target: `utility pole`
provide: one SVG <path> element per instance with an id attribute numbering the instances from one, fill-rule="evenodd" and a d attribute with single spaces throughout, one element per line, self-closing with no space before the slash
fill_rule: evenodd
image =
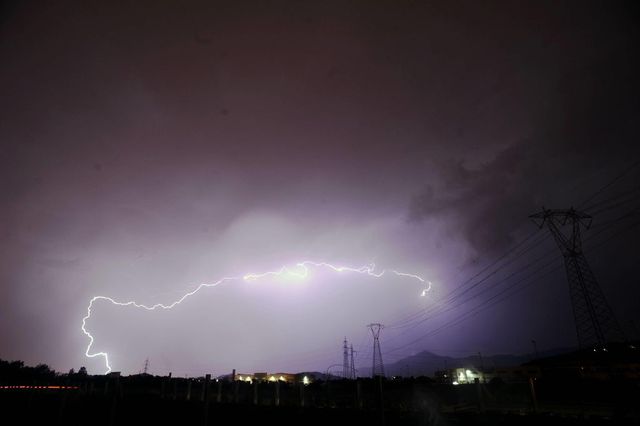
<path id="1" fill-rule="evenodd" d="M 531 341 L 533 345 L 535 357 L 535 359 L 539 359 L 539 355 L 537 345 L 537 343 L 535 339 L 532 339 Z"/>
<path id="2" fill-rule="evenodd" d="M 581 228 L 589 229 L 592 221 L 591 216 L 572 208 L 563 210 L 543 208 L 542 212 L 529 216 L 541 229 L 546 224 L 560 249 L 564 258 L 579 346 L 583 348 L 593 346 L 603 346 L 610 341 L 625 341 L 625 336 L 592 272 L 582 251 Z"/>
<path id="3" fill-rule="evenodd" d="M 350 374 L 348 348 L 348 343 L 346 337 L 344 338 L 343 347 L 343 379 L 347 379 L 350 378 Z"/>
<path id="4" fill-rule="evenodd" d="M 482 355 L 480 351 L 479 350 L 478 354 L 480 365 L 480 371 L 483 382 L 486 383 L 486 375 L 484 363 Z"/>
<path id="5" fill-rule="evenodd" d="M 371 331 L 373 338 L 373 356 L 372 373 L 372 377 L 378 376 L 383 377 L 385 376 L 379 340 L 379 336 L 380 332 L 384 327 L 381 323 L 373 323 L 368 325 Z"/>
<path id="6" fill-rule="evenodd" d="M 355 380 L 357 377 L 354 360 L 354 355 L 355 351 L 353 350 L 353 346 L 351 343 L 350 348 L 350 378 Z"/>
<path id="7" fill-rule="evenodd" d="M 637 328 L 635 323 L 633 320 L 629 320 L 630 330 L 631 328 L 632 334 L 631 339 L 634 340 L 638 340 L 640 337 L 640 335 Z"/>

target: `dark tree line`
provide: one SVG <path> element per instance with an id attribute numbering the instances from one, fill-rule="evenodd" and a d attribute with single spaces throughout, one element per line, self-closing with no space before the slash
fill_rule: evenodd
<path id="1" fill-rule="evenodd" d="M 51 381 L 64 376 L 72 378 L 83 377 L 87 376 L 87 372 L 85 367 L 81 367 L 77 373 L 73 369 L 67 374 L 61 374 L 52 369 L 46 364 L 39 364 L 34 367 L 30 366 L 25 366 L 23 361 L 8 361 L 0 359 L 0 384 L 30 384 L 35 382 L 42 383 Z"/>

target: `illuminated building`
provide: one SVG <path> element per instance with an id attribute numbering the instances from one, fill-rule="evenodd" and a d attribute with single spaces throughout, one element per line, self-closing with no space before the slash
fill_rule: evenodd
<path id="1" fill-rule="evenodd" d="M 301 382 L 307 384 L 311 383 L 314 379 L 314 375 L 307 373 L 302 373 L 296 374 L 280 372 L 274 373 L 259 372 L 255 373 L 237 373 L 234 380 L 239 381 L 252 383 L 253 381 L 264 382 L 279 382 L 292 383 Z M 231 379 L 231 376 L 224 376 L 220 379 Z"/>

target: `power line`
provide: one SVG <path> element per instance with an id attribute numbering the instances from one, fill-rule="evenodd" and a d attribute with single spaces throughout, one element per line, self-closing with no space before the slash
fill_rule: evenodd
<path id="1" fill-rule="evenodd" d="M 462 322 L 481 311 L 504 299 L 496 300 L 495 299 L 509 290 L 522 283 L 526 280 L 535 276 L 540 271 L 549 266 L 549 263 L 548 263 L 537 269 L 531 274 L 514 283 L 499 293 L 484 301 L 480 304 L 456 319 L 449 321 L 435 329 L 430 331 L 407 343 L 386 352 L 389 354 L 398 351 L 414 344 L 424 339 L 440 332 L 449 327 L 454 326 Z M 559 264 L 555 269 L 548 271 L 548 273 L 553 272 L 561 267 Z"/>
<path id="2" fill-rule="evenodd" d="M 502 279 L 489 288 L 484 290 L 485 292 L 495 288 L 499 285 L 507 282 L 511 278 L 543 260 L 548 259 L 551 253 L 547 252 L 545 255 L 538 257 L 538 258 L 512 273 L 508 276 Z M 474 299 L 480 296 L 482 292 L 477 293 L 456 304 L 452 304 L 424 319 L 424 321 L 446 313 L 456 309 Z M 550 265 L 554 260 L 547 262 L 541 267 L 508 286 L 507 289 L 517 285 L 534 276 L 541 270 Z M 486 302 L 481 302 L 480 306 Z M 420 337 L 419 341 L 424 337 Z"/>
<path id="3" fill-rule="evenodd" d="M 506 265 L 503 266 L 494 271 L 488 276 L 477 282 L 463 291 L 462 293 L 455 295 L 444 300 L 437 306 L 428 311 L 423 318 L 411 324 L 411 328 L 414 328 L 419 325 L 436 316 L 450 311 L 458 307 L 479 296 L 483 290 L 481 290 L 466 298 L 461 302 L 454 304 L 453 303 L 470 291 L 474 289 L 479 285 L 483 283 Z M 544 255 L 539 257 L 513 272 L 509 275 L 490 285 L 489 288 L 490 289 L 508 281 L 511 278 L 532 266 L 550 255 L 548 252 Z M 520 253 L 517 258 L 539 245 L 542 241 L 537 241 L 536 244 L 527 248 Z M 547 235 L 543 235 L 543 240 L 547 238 Z M 405 330 L 402 334 L 406 334 Z"/>
<path id="4" fill-rule="evenodd" d="M 612 210 L 626 204 L 639 200 L 638 198 L 634 197 L 635 198 L 631 198 L 624 200 L 624 199 L 613 204 L 606 206 L 594 211 L 590 211 L 591 216 L 592 215 L 597 215 L 607 211 Z"/>
<path id="5" fill-rule="evenodd" d="M 621 198 L 625 198 L 634 195 L 640 191 L 640 186 L 638 186 L 631 189 L 632 190 L 625 191 L 614 196 L 598 202 L 587 205 L 582 208 L 583 210 L 588 211 L 593 214 L 593 208 L 609 204 L 612 202 L 616 201 Z"/>
<path id="6" fill-rule="evenodd" d="M 508 250 L 493 262 L 488 265 L 445 295 L 443 299 L 439 303 L 445 304 L 456 298 L 456 292 L 461 291 L 465 293 L 481 284 L 507 266 L 511 264 L 521 256 L 542 242 L 547 237 L 539 238 L 533 244 L 533 245 L 518 253 L 511 260 L 495 269 L 482 279 L 466 287 L 468 284 L 472 283 L 474 279 L 480 277 L 482 274 L 514 253 L 536 235 L 540 236 L 538 232 L 533 232 L 520 242 L 514 247 Z M 393 325 L 386 328 L 393 329 L 404 328 L 412 325 L 415 320 L 421 316 L 428 314 L 439 308 L 433 307 L 431 308 L 421 309 L 401 320 L 392 323 Z"/>
<path id="7" fill-rule="evenodd" d="M 535 277 L 540 272 L 554 263 L 559 263 L 554 268 L 548 271 L 538 278 L 542 278 L 555 272 L 562 268 L 562 264 L 557 261 L 560 259 L 556 259 L 546 263 L 528 275 L 522 278 L 488 299 L 482 302 L 471 310 L 467 312 L 462 316 L 445 323 L 437 328 L 426 333 L 408 343 L 402 345 L 385 352 L 389 355 L 414 344 L 424 339 L 463 322 L 480 312 L 514 295 L 525 288 L 537 282 L 537 280 L 532 280 L 527 283 L 527 280 Z M 601 241 L 590 249 L 592 250 L 600 247 L 632 227 L 640 225 L 640 221 L 636 221 L 624 229 Z M 592 240 L 596 236 L 592 234 L 591 238 L 586 238 L 585 242 Z M 516 288 L 519 285 L 525 283 L 522 287 Z M 514 288 L 515 290 L 508 294 L 507 293 Z M 548 257 L 548 254 L 542 257 Z"/>
<path id="8" fill-rule="evenodd" d="M 455 291 L 460 289 L 474 278 L 484 272 L 489 268 L 485 268 L 448 294 L 442 302 L 440 307 L 453 301 L 457 298 L 470 291 L 484 282 L 493 275 L 506 266 L 514 262 L 515 260 L 535 247 L 537 245 L 532 245 L 519 253 L 507 263 L 496 269 L 479 281 L 463 289 L 461 293 L 456 295 Z M 428 314 L 433 313 L 443 313 L 451 310 L 450 308 L 440 312 L 437 312 L 439 307 L 435 307 L 430 310 L 421 310 L 421 314 L 427 316 L 417 320 L 420 317 L 413 316 L 413 319 L 392 327 L 394 329 L 410 327 L 414 327 L 424 322 L 433 316 Z M 529 240 L 535 233 L 530 235 L 520 243 L 511 251 L 504 254 L 491 264 L 493 265 L 497 263 L 508 256 L 514 250 L 516 250 Z M 626 203 L 631 200 L 627 200 L 609 207 L 601 209 L 600 211 L 605 211 L 619 206 Z M 522 270 L 532 265 L 528 265 L 507 277 L 507 279 Z M 621 177 L 633 167 L 631 167 L 618 177 Z M 464 300 L 461 304 L 468 302 L 471 298 Z M 542 258 L 538 258 L 532 263 L 535 263 Z M 598 193 L 603 192 L 599 189 Z"/>
<path id="9" fill-rule="evenodd" d="M 640 160 L 637 160 L 624 170 L 612 180 L 606 184 L 585 200 L 577 207 L 582 208 L 587 204 L 594 199 L 603 192 L 614 185 L 620 180 L 630 171 L 634 168 L 640 165 Z"/>
<path id="10" fill-rule="evenodd" d="M 518 258 L 532 249 L 534 245 L 522 251 L 514 258 L 477 282 L 468 287 L 461 289 L 492 267 L 496 265 L 522 246 L 536 234 L 532 233 L 512 249 L 502 255 L 493 262 L 471 277 L 446 295 L 441 306 L 445 303 L 452 302 L 482 284 L 501 269 L 511 264 Z M 391 328 L 415 327 L 436 315 L 445 313 L 481 295 L 482 290 L 454 306 L 443 309 L 437 307 L 430 310 L 421 310 L 417 313 L 412 314 L 397 322 Z M 478 305 L 475 310 L 468 313 L 461 318 L 456 319 L 454 325 L 462 322 L 477 312 L 477 308 L 495 300 L 490 306 L 516 293 L 507 294 L 510 290 L 530 277 L 534 277 L 539 272 L 551 264 L 547 263 L 530 274 Z M 595 203 L 591 207 L 600 206 L 599 213 L 616 208 L 635 200 L 635 198 L 625 199 L 635 192 L 635 189 L 620 195 Z M 580 204 L 587 204 L 616 183 L 640 163 L 637 161 Z M 549 252 L 526 265 L 491 287 L 494 288 L 501 283 L 526 269 L 551 254 Z M 423 336 L 416 340 L 393 350 L 388 353 L 410 345 L 424 338 Z M 558 266 L 544 274 L 545 275 L 555 272 L 561 266 Z M 610 227 L 608 223 L 596 236 Z M 497 300 L 495 299 L 504 293 L 506 296 Z M 629 216 L 633 211 L 622 216 Z M 531 280 L 527 286 L 535 282 Z M 442 326 L 436 330 L 443 330 Z M 459 290 L 461 294 L 456 294 Z"/>
<path id="11" fill-rule="evenodd" d="M 472 276 L 448 293 L 440 303 L 441 306 L 451 302 L 461 295 L 470 291 L 480 285 L 505 267 L 512 263 L 524 254 L 534 248 L 533 246 L 519 253 L 507 263 L 496 269 L 480 280 L 467 287 L 467 285 L 480 276 L 489 269 L 508 257 L 531 239 L 537 232 L 533 232 L 514 247 L 505 252 L 494 261 Z M 438 311 L 438 307 L 433 308 L 421 309 L 405 317 L 391 323 L 388 329 L 412 328 L 422 323 L 428 319 L 428 315 L 434 311 Z M 637 161 L 608 183 L 593 194 L 581 204 L 587 203 L 612 186 L 640 163 L 640 161 Z M 611 202 L 632 194 L 640 188 L 636 188 L 621 195 L 593 204 L 592 206 L 602 205 L 606 205 Z M 593 214 L 598 214 L 635 200 L 635 198 L 620 201 L 607 207 L 603 207 Z M 456 291 L 462 291 L 460 295 L 456 295 Z"/>

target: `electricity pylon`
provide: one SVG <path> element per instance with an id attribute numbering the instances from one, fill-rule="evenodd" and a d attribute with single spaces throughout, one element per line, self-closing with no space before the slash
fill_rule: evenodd
<path id="1" fill-rule="evenodd" d="M 381 329 L 385 327 L 379 323 L 373 323 L 368 325 L 371 331 L 373 338 L 373 354 L 372 377 L 380 376 L 384 378 L 384 367 L 382 359 L 380 345 L 379 340 L 379 336 Z"/>
<path id="2" fill-rule="evenodd" d="M 345 379 L 349 379 L 350 377 L 349 359 L 348 350 L 348 346 L 346 336 L 343 343 L 343 378 Z"/>
<path id="3" fill-rule="evenodd" d="M 574 209 L 543 209 L 543 211 L 530 216 L 541 229 L 546 224 L 563 254 L 579 345 L 583 348 L 596 345 L 602 346 L 611 341 L 624 341 L 624 335 L 607 301 L 592 272 L 582 251 L 581 228 L 589 229 L 593 218 L 589 215 Z"/>
<path id="4" fill-rule="evenodd" d="M 354 360 L 354 355 L 355 351 L 353 350 L 353 346 L 351 343 L 350 348 L 350 378 L 355 380 L 357 377 L 355 365 Z"/>

